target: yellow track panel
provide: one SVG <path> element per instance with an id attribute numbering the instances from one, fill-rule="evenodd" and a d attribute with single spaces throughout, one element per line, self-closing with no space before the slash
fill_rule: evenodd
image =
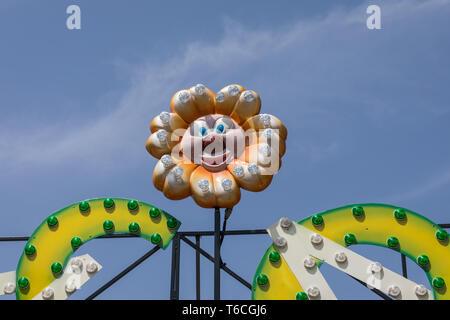
<path id="1" fill-rule="evenodd" d="M 114 198 L 88 200 L 71 205 L 49 216 L 34 232 L 27 243 L 18 264 L 16 272 L 17 288 L 16 295 L 17 299 L 31 299 L 38 294 L 58 277 L 60 276 L 72 254 L 81 245 L 90 240 L 106 234 L 119 233 L 133 233 L 165 249 L 180 226 L 180 222 L 164 211 L 140 201 Z"/>
<path id="2" fill-rule="evenodd" d="M 341 245 L 368 244 L 386 247 L 404 254 L 421 266 L 426 273 L 431 285 L 435 299 L 450 299 L 450 294 L 445 283 L 450 283 L 450 251 L 448 234 L 434 223 L 422 216 L 409 210 L 388 205 L 378 204 L 357 204 L 326 211 L 300 221 L 299 224 L 324 236 Z M 268 257 L 268 253 L 276 250 L 272 245 L 264 256 L 259 265 L 253 281 L 253 299 L 286 299 L 305 298 L 300 286 L 288 267 L 276 268 Z M 285 266 L 284 260 L 279 263 Z M 258 278 L 263 280 L 258 284 Z"/>

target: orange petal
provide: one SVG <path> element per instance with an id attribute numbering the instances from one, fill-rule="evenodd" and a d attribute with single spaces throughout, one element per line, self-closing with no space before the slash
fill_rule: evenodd
<path id="1" fill-rule="evenodd" d="M 179 163 L 177 166 L 173 167 L 167 175 L 164 183 L 163 192 L 166 197 L 172 200 L 179 200 L 185 198 L 190 195 L 190 176 L 197 166 L 198 165 L 190 164 Z"/>
<path id="2" fill-rule="evenodd" d="M 204 168 L 200 166 L 198 166 L 191 175 L 190 184 L 192 196 L 195 202 L 200 206 L 204 208 L 212 208 L 216 206 L 216 201 L 213 178 L 211 173 Z"/>
<path id="3" fill-rule="evenodd" d="M 240 96 L 235 106 L 233 111 L 230 116 L 232 118 L 239 124 L 243 123 L 249 118 L 259 113 L 261 106 L 261 101 L 259 95 L 255 91 L 249 90 L 245 90 Z"/>
<path id="4" fill-rule="evenodd" d="M 214 102 L 215 104 L 214 95 L 208 88 L 201 84 L 197 84 L 197 85 L 190 88 L 189 90 L 193 97 L 198 113 L 202 116 L 214 113 Z"/>
<path id="5" fill-rule="evenodd" d="M 229 164 L 227 168 L 231 174 L 232 174 L 236 181 L 243 189 L 255 192 L 261 191 L 268 187 L 272 181 L 273 175 L 269 174 L 267 170 L 263 167 L 259 166 L 255 164 L 250 164 L 239 160 L 235 160 Z"/>
<path id="6" fill-rule="evenodd" d="M 170 103 L 170 107 L 172 112 L 177 114 L 187 123 L 191 123 L 196 119 L 201 116 L 195 104 L 193 94 L 188 90 L 183 90 L 176 92 Z"/>
<path id="7" fill-rule="evenodd" d="M 157 189 L 161 191 L 163 190 L 164 182 L 168 173 L 177 163 L 176 159 L 173 158 L 169 155 L 164 155 L 157 163 L 153 172 L 153 181 L 154 185 Z"/>
<path id="8" fill-rule="evenodd" d="M 165 129 L 160 129 L 151 135 L 148 139 L 146 143 L 146 148 L 149 153 L 156 158 L 160 159 L 163 154 L 169 154 L 174 146 L 179 143 L 176 141 L 171 141 L 171 134 L 164 130 Z"/>
<path id="9" fill-rule="evenodd" d="M 161 112 L 160 115 L 156 116 L 152 121 L 150 125 L 150 131 L 153 133 L 161 129 L 163 129 L 169 132 L 172 132 L 177 129 L 185 129 L 189 126 L 188 125 L 178 114 L 174 113 L 165 112 Z"/>
<path id="10" fill-rule="evenodd" d="M 229 171 L 226 170 L 212 174 L 213 178 L 215 194 L 216 198 L 216 205 L 221 208 L 230 208 L 236 205 L 240 200 L 241 195 L 239 186 L 236 182 L 232 174 Z"/>
<path id="11" fill-rule="evenodd" d="M 252 117 L 247 120 L 242 126 L 244 131 L 249 129 L 260 130 L 268 128 L 276 129 L 278 134 L 281 139 L 285 140 L 287 137 L 287 130 L 281 120 L 274 116 L 269 114 L 260 114 Z"/>
<path id="12" fill-rule="evenodd" d="M 244 89 L 242 86 L 235 84 L 229 85 L 220 90 L 215 97 L 215 113 L 220 114 L 229 115 L 233 112 L 235 105 Z"/>

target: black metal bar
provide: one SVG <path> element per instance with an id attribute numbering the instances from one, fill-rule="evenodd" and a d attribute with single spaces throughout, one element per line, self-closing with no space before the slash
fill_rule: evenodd
<path id="1" fill-rule="evenodd" d="M 224 232 L 220 231 L 221 236 L 222 235 L 248 235 L 263 234 L 267 234 L 267 231 L 264 229 L 258 229 L 254 230 L 228 230 Z M 216 232 L 212 231 L 184 231 L 180 232 L 177 232 L 181 235 L 186 236 L 198 236 L 196 235 L 205 236 L 214 236 Z"/>
<path id="2" fill-rule="evenodd" d="M 216 207 L 215 209 L 214 220 L 215 221 L 214 226 L 214 300 L 220 300 L 220 268 L 221 264 L 220 251 L 220 208 Z"/>
<path id="3" fill-rule="evenodd" d="M 252 288 L 251 284 L 241 277 L 234 272 L 224 264 L 223 265 L 222 263 L 221 268 L 223 270 L 235 279 L 245 286 L 251 290 Z M 214 262 L 215 261 L 213 257 L 208 253 L 204 250 L 194 244 L 194 243 L 184 236 L 179 237 L 187 244 L 199 252 L 206 258 L 212 262 Z"/>
<path id="4" fill-rule="evenodd" d="M 402 273 L 403 277 L 407 278 L 407 271 L 406 256 L 403 254 L 401 254 L 402 271 Z"/>
<path id="5" fill-rule="evenodd" d="M 442 227 L 440 228 L 445 228 L 450 229 L 450 223 L 448 224 L 438 224 L 438 226 Z"/>
<path id="6" fill-rule="evenodd" d="M 196 300 L 200 300 L 201 298 L 200 279 L 201 281 L 200 268 L 200 254 L 198 250 L 195 251 L 196 257 Z M 200 248 L 200 237 L 198 234 L 196 237 L 195 235 L 196 242 L 196 246 Z"/>
<path id="7" fill-rule="evenodd" d="M 175 234 L 175 235 L 172 240 L 172 269 L 171 280 L 170 299 L 173 300 L 179 300 L 179 294 L 180 272 L 180 238 L 178 234 Z"/>
<path id="8" fill-rule="evenodd" d="M 29 237 L 13 236 L 10 236 L 6 237 L 0 237 L 0 242 L 11 242 L 28 241 L 29 239 Z"/>
<path id="9" fill-rule="evenodd" d="M 263 234 L 267 234 L 267 231 L 264 229 L 257 229 L 253 230 L 229 230 L 224 232 L 220 232 L 221 235 L 246 235 Z M 139 235 L 133 234 L 109 234 L 107 235 L 103 235 L 96 238 L 97 239 L 112 239 L 133 238 L 139 238 Z M 185 231 L 183 232 L 178 232 L 179 235 L 190 236 L 214 236 L 216 232 L 212 231 Z M 8 236 L 4 237 L 0 237 L 0 242 L 28 241 L 30 237 L 22 236 Z M 450 223 L 449 226 L 450 229 Z"/>
<path id="10" fill-rule="evenodd" d="M 372 291 L 379 296 L 385 300 L 393 300 L 393 299 L 381 291 L 375 288 L 369 288 L 366 283 L 350 275 L 349 276 L 358 282 Z"/>
<path id="11" fill-rule="evenodd" d="M 134 269 L 140 264 L 151 256 L 155 253 L 161 248 L 157 246 L 155 246 L 145 254 L 113 278 L 104 285 L 89 296 L 86 300 L 91 300 L 95 298 L 123 277 L 128 273 Z"/>

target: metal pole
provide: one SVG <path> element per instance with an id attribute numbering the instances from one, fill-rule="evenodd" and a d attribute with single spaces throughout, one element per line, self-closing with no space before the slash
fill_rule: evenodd
<path id="1" fill-rule="evenodd" d="M 199 300 L 200 300 L 201 296 L 200 281 L 200 254 L 196 249 L 195 253 L 196 251 L 196 299 Z M 196 236 L 195 237 L 197 246 L 200 247 L 200 236 L 198 235 Z"/>
<path id="2" fill-rule="evenodd" d="M 228 267 L 224 264 L 221 264 L 221 269 L 223 270 L 246 287 L 251 290 L 252 289 L 252 285 L 234 272 Z M 208 253 L 204 250 L 199 247 L 187 238 L 184 236 L 179 237 L 187 244 L 197 251 L 207 259 L 212 262 L 214 262 L 215 261 L 213 257 Z"/>
<path id="3" fill-rule="evenodd" d="M 116 282 L 126 275 L 128 273 L 134 269 L 144 261 L 147 259 L 160 249 L 160 247 L 156 246 L 155 246 L 140 258 L 112 279 L 88 297 L 86 300 L 91 300 L 95 298 L 100 294 L 110 287 Z"/>
<path id="4" fill-rule="evenodd" d="M 216 207 L 214 217 L 215 217 L 214 232 L 214 300 L 220 300 L 220 269 L 221 265 L 220 248 L 220 208 Z"/>
<path id="5" fill-rule="evenodd" d="M 171 276 L 170 299 L 173 300 L 179 300 L 179 289 L 180 259 L 180 236 L 176 233 L 172 241 L 172 257 Z"/>
<path id="6" fill-rule="evenodd" d="M 403 277 L 407 278 L 407 273 L 406 256 L 403 254 L 401 254 L 402 271 L 402 273 Z"/>

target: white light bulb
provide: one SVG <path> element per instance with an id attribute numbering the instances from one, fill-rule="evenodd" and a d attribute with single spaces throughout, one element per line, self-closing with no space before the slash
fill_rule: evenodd
<path id="1" fill-rule="evenodd" d="M 86 271 L 89 273 L 94 273 L 98 271 L 98 266 L 96 262 L 92 261 L 88 263 L 86 267 Z"/>
<path id="2" fill-rule="evenodd" d="M 54 296 L 54 290 L 50 287 L 45 288 L 42 292 L 42 298 L 45 300 L 49 300 L 53 298 Z"/>
<path id="3" fill-rule="evenodd" d="M 371 273 L 379 273 L 383 271 L 383 267 L 382 267 L 381 263 L 378 262 L 374 262 L 370 264 L 369 269 Z"/>
<path id="4" fill-rule="evenodd" d="M 307 294 L 312 298 L 316 298 L 320 295 L 320 291 L 318 287 L 314 286 L 309 288 L 308 287 Z"/>
<path id="5" fill-rule="evenodd" d="M 198 187 L 200 188 L 203 193 L 205 193 L 209 192 L 209 186 L 210 184 L 208 180 L 206 179 L 200 179 L 198 183 Z"/>
<path id="6" fill-rule="evenodd" d="M 165 125 L 169 124 L 170 118 L 170 113 L 166 112 L 161 112 L 159 116 L 160 119 L 163 124 Z"/>
<path id="7" fill-rule="evenodd" d="M 321 235 L 316 233 L 312 234 L 310 239 L 312 244 L 317 245 L 321 244 L 323 241 L 323 239 Z"/>
<path id="8" fill-rule="evenodd" d="M 70 294 L 74 293 L 77 289 L 77 287 L 75 283 L 74 279 L 70 279 L 66 282 L 65 286 L 65 289 L 66 293 Z"/>
<path id="9" fill-rule="evenodd" d="M 316 265 L 316 261 L 312 257 L 309 257 L 305 258 L 304 262 L 304 266 L 309 269 L 311 269 L 315 267 Z"/>
<path id="10" fill-rule="evenodd" d="M 392 286 L 389 286 L 388 290 L 388 294 L 394 297 L 398 297 L 401 293 L 401 291 L 399 287 L 395 285 L 390 285 Z"/>
<path id="11" fill-rule="evenodd" d="M 280 219 L 280 226 L 284 229 L 289 229 L 292 224 L 292 222 L 289 218 L 285 217 L 284 217 Z"/>
<path id="12" fill-rule="evenodd" d="M 226 178 L 222 180 L 222 186 L 225 191 L 230 191 L 232 187 L 232 183 L 231 179 Z"/>
<path id="13" fill-rule="evenodd" d="M 280 248 L 285 247 L 287 244 L 287 240 L 283 237 L 279 237 L 274 240 L 275 247 L 276 246 Z"/>
<path id="14" fill-rule="evenodd" d="M 83 266 L 83 261 L 80 259 L 74 259 L 73 261 L 72 259 L 71 265 L 72 271 L 77 274 L 81 273 Z"/>
<path id="15" fill-rule="evenodd" d="M 422 297 L 427 295 L 428 293 L 428 292 L 427 288 L 423 285 L 417 285 L 415 288 L 415 294 L 418 296 Z"/>
<path id="16" fill-rule="evenodd" d="M 3 290 L 5 294 L 12 294 L 16 291 L 16 287 L 14 283 L 12 282 L 7 282 L 9 283 L 5 283 L 7 284 L 5 285 Z"/>
<path id="17" fill-rule="evenodd" d="M 343 252 L 339 252 L 335 254 L 335 258 L 336 262 L 341 263 L 345 263 L 343 262 L 347 261 L 347 257 L 345 253 Z"/>

